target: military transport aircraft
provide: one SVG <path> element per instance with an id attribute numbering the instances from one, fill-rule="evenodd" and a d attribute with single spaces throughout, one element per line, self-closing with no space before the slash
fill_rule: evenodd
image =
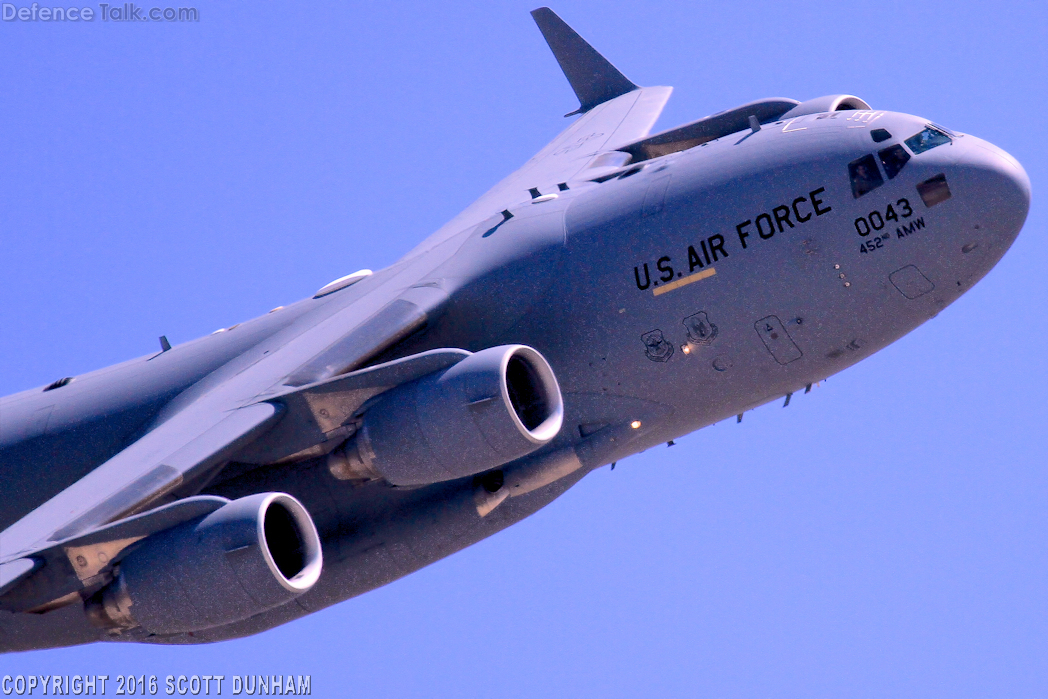
<path id="1" fill-rule="evenodd" d="M 760 100 L 653 135 L 648 134 L 671 92 L 669 87 L 637 87 L 546 7 L 532 14 L 579 100 L 578 119 L 534 157 L 387 270 L 361 270 L 329 283 L 309 298 L 174 348 L 163 337 L 157 353 L 0 400 L 0 650 L 11 651 L 111 640 L 180 644 L 216 641 L 253 634 L 374 589 L 483 539 L 539 510 L 596 468 L 803 389 L 869 356 L 936 315 L 991 270 L 1020 232 L 1030 204 L 1030 182 L 1017 160 L 987 142 L 907 114 L 875 110 L 856 96 Z"/>

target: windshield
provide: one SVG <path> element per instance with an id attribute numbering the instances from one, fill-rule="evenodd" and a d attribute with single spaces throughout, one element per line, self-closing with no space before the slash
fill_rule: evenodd
<path id="1" fill-rule="evenodd" d="M 930 125 L 917 134 L 905 140 L 905 144 L 916 155 L 941 145 L 952 143 L 952 139 L 944 131 Z"/>

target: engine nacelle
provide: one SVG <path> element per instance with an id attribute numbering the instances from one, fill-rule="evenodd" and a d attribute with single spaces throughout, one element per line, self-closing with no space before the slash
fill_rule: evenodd
<path id="1" fill-rule="evenodd" d="M 284 493 L 262 493 L 234 500 L 202 519 L 150 536 L 120 563 L 116 580 L 87 601 L 86 612 L 95 625 L 115 631 L 138 627 L 155 634 L 169 634 L 201 630 L 237 621 L 285 603 L 309 590 L 319 578 L 322 566 L 321 544 L 312 518 L 298 500 Z"/>
<path id="2" fill-rule="evenodd" d="M 871 108 L 865 101 L 852 95 L 830 95 L 805 101 L 778 117 L 781 121 L 810 114 L 849 110 L 870 110 Z"/>
<path id="3" fill-rule="evenodd" d="M 337 478 L 381 477 L 396 486 L 425 485 L 473 475 L 494 468 L 531 453 L 555 438 L 563 423 L 563 401 L 554 373 L 542 355 L 532 348 L 520 345 L 507 345 L 476 352 L 445 371 L 435 373 L 389 391 L 365 412 L 362 426 L 352 440 L 329 456 L 328 467 Z"/>

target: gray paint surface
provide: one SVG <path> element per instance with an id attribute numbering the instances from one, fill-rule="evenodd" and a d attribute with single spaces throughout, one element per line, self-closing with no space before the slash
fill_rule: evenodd
<path id="1" fill-rule="evenodd" d="M 481 517 L 472 478 L 400 492 L 376 483 L 350 488 L 332 478 L 319 457 L 290 464 L 253 463 L 222 452 L 220 473 L 195 473 L 208 455 L 186 461 L 184 497 L 199 491 L 231 498 L 272 489 L 297 496 L 313 514 L 325 544 L 325 572 L 315 589 L 276 611 L 194 635 L 193 642 L 250 634 L 374 588 L 473 543 L 530 514 L 564 491 L 587 471 L 800 389 L 874 353 L 937 313 L 987 273 L 1019 233 L 1029 202 L 1029 186 L 1021 167 L 994 147 L 968 135 L 913 157 L 896 178 L 858 199 L 852 196 L 846 164 L 922 131 L 927 121 L 902 114 L 866 110 L 812 114 L 725 135 L 612 173 L 585 171 L 601 154 L 643 138 L 669 92 L 646 87 L 593 107 L 539 155 L 396 265 L 331 296 L 307 300 L 210 338 L 76 380 L 51 392 L 27 392 L 3 401 L 2 478 L 27 494 L 5 514 L 0 556 L 11 562 L 60 530 L 70 536 L 106 521 L 45 503 L 65 487 L 69 501 L 111 498 L 118 477 L 132 481 L 150 475 L 169 455 L 207 435 L 230 413 L 270 404 L 284 390 L 339 373 L 440 348 L 478 349 L 519 342 L 539 349 L 557 373 L 565 398 L 566 426 L 546 451 L 505 467 L 508 473 L 553 450 L 571 448 L 583 467 L 529 494 L 507 500 Z M 2 620 L 8 650 L 101 640 L 72 604 L 41 616 L 18 614 Z M 953 196 L 931 208 L 922 204 L 915 185 L 944 172 Z M 409 303 L 425 314 L 425 325 L 368 323 L 399 303 Z M 854 222 L 893 209 L 900 219 L 903 198 L 913 213 L 865 237 Z M 685 321 L 701 313 L 717 328 L 715 336 L 695 342 Z M 44 469 L 51 453 L 50 482 L 16 480 L 27 460 Z M 933 286 L 925 294 L 906 293 L 902 273 L 912 267 Z M 716 273 L 656 295 L 663 288 L 714 268 Z M 501 226 L 485 224 L 505 208 L 513 216 Z M 886 128 L 892 140 L 874 144 L 871 129 Z M 147 642 L 188 642 L 186 637 L 142 637 Z M 64 466 L 69 451 L 81 454 L 80 466 Z M 718 235 L 721 259 L 705 258 Z M 793 217 L 776 222 L 774 209 L 785 206 Z M 124 449 L 144 452 L 133 459 L 115 460 Z M 534 203 L 530 189 L 558 197 Z M 689 260 L 689 246 L 698 251 L 701 267 Z M 214 454 L 236 438 L 214 441 Z M 75 434 L 76 449 L 57 440 Z M 328 359 L 345 352 L 343 365 Z"/>

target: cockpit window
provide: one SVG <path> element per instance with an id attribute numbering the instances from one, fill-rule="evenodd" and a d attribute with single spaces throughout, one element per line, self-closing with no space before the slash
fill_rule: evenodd
<path id="1" fill-rule="evenodd" d="M 905 143 L 915 155 L 926 151 L 941 145 L 952 143 L 952 139 L 942 130 L 936 127 L 930 125 L 917 134 L 905 140 Z"/>
<path id="2" fill-rule="evenodd" d="M 849 163 L 848 167 L 852 186 L 853 196 L 858 198 L 882 185 L 884 181 L 879 171 L 873 155 L 868 155 Z"/>
<path id="3" fill-rule="evenodd" d="M 885 129 L 880 128 L 871 130 L 871 137 L 874 142 L 879 143 L 891 139 L 892 137 L 891 133 Z"/>
<path id="4" fill-rule="evenodd" d="M 878 152 L 879 158 L 889 179 L 893 179 L 901 170 L 910 158 L 909 154 L 901 145 L 893 145 Z"/>

